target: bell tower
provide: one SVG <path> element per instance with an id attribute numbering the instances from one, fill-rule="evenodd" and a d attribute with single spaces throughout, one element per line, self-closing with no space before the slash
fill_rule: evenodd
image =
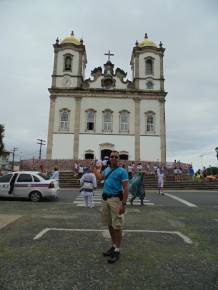
<path id="1" fill-rule="evenodd" d="M 159 90 L 164 91 L 164 86 L 163 63 L 163 58 L 165 49 L 162 47 L 162 43 L 160 41 L 159 48 L 152 40 L 148 39 L 147 33 L 146 33 L 143 41 L 139 42 L 137 40 L 134 48 L 133 48 L 131 60 L 130 65 L 131 65 L 133 81 L 136 89 L 141 90 L 155 90 L 155 91 Z"/>
<path id="2" fill-rule="evenodd" d="M 74 35 L 73 30 L 70 35 L 66 36 L 61 42 L 57 37 L 55 45 L 53 45 L 54 49 L 54 62 L 52 80 L 52 88 L 77 88 L 81 87 L 81 85 L 85 78 L 85 69 L 87 61 L 86 54 L 85 46 L 82 39 L 77 39 Z"/>

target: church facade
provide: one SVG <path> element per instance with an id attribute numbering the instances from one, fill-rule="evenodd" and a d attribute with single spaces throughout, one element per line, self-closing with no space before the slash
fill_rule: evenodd
<path id="1" fill-rule="evenodd" d="M 50 98 L 50 107 L 48 133 L 47 159 L 102 159 L 113 150 L 119 151 L 121 159 L 166 162 L 165 98 L 163 65 L 164 49 L 161 42 L 158 46 L 145 35 L 144 40 L 136 43 L 133 48 L 130 62 L 132 73 L 132 79 L 127 81 L 125 72 L 120 68 L 115 68 L 110 59 L 111 53 L 108 53 L 108 60 L 103 67 L 98 67 L 92 70 L 90 79 L 85 79 L 85 70 L 87 61 L 85 45 L 82 40 L 77 39 L 72 33 L 61 41 L 57 39 L 54 45 L 54 62 L 51 88 L 49 88 Z"/>

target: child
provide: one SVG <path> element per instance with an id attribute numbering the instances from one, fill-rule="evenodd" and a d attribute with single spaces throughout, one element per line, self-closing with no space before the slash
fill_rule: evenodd
<path id="1" fill-rule="evenodd" d="M 85 168 L 84 171 L 84 173 L 80 180 L 81 187 L 80 192 L 81 194 L 84 198 L 85 203 L 85 207 L 89 207 L 90 208 L 94 207 L 93 200 L 93 189 L 97 187 L 97 183 L 95 175 L 92 173 L 91 172 L 89 168 Z"/>
<path id="2" fill-rule="evenodd" d="M 158 193 L 162 195 L 164 195 L 163 191 L 164 181 L 164 172 L 163 168 L 160 168 L 158 172 L 157 171 L 158 183 Z"/>

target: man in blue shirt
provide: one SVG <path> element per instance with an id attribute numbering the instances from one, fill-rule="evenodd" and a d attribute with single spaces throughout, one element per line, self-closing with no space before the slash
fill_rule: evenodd
<path id="1" fill-rule="evenodd" d="M 122 239 L 122 229 L 124 222 L 124 215 L 126 207 L 126 203 L 128 198 L 128 175 L 127 171 L 123 168 L 118 166 L 119 154 L 117 151 L 112 151 L 110 155 L 110 167 L 107 167 L 102 173 L 94 166 L 93 170 L 98 180 L 104 180 L 104 184 L 102 198 L 103 198 L 102 205 L 102 220 L 104 224 L 108 226 L 112 242 L 112 245 L 110 249 L 103 253 L 103 256 L 109 257 L 108 263 L 115 263 L 119 259 L 120 253 L 120 247 Z"/>

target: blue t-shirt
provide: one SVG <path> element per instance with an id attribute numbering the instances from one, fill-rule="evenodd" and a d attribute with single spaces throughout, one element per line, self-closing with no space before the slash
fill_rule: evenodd
<path id="1" fill-rule="evenodd" d="M 123 191 L 122 181 L 127 181 L 128 179 L 128 175 L 127 171 L 123 168 L 121 167 L 117 167 L 107 178 L 104 182 L 103 192 L 107 194 L 114 195 L 119 193 L 122 191 Z M 114 170 L 110 167 L 108 167 L 104 170 L 103 174 L 104 178 L 111 170 Z"/>

